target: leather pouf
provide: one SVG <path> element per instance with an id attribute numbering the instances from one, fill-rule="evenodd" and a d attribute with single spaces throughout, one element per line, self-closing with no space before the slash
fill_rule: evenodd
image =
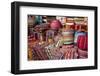
<path id="1" fill-rule="evenodd" d="M 61 26 L 62 26 L 60 21 L 58 20 L 55 20 L 51 21 L 50 27 L 52 28 L 50 29 L 59 30 L 57 29 L 61 28 Z"/>

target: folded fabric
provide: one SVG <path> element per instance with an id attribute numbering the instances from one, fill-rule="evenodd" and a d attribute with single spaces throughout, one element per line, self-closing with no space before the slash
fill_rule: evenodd
<path id="1" fill-rule="evenodd" d="M 60 51 L 64 54 L 63 55 L 62 59 L 77 59 L 78 55 L 77 52 L 77 48 L 73 45 L 75 44 L 70 44 L 72 45 L 63 45 L 61 49 L 60 47 Z"/>
<path id="2" fill-rule="evenodd" d="M 73 59 L 77 56 L 75 56 L 76 54 L 74 53 L 78 50 L 75 48 L 67 48 L 64 54 L 64 59 Z"/>

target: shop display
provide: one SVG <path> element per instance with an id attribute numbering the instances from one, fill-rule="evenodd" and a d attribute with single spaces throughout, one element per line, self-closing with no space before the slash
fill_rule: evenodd
<path id="1" fill-rule="evenodd" d="M 30 50 L 30 46 L 32 49 L 33 50 L 29 51 L 29 60 L 46 60 L 63 59 L 78 59 L 80 55 L 81 56 L 82 56 L 80 50 L 79 52 L 79 48 L 81 50 L 86 50 L 87 52 L 88 48 L 87 50 L 88 45 L 86 44 L 88 44 L 87 39 L 87 25 L 85 24 L 83 25 L 84 22 L 87 22 L 87 18 L 83 17 L 72 17 L 50 16 L 31 16 L 36 18 L 36 22 L 34 22 L 38 24 L 35 24 L 34 29 L 32 26 L 29 30 L 27 30 L 31 32 L 29 36 L 29 40 L 28 38 L 29 44 L 28 42 L 29 46 L 28 46 Z M 33 53 L 33 57 L 32 55 Z M 39 46 L 36 46 L 37 45 Z"/>

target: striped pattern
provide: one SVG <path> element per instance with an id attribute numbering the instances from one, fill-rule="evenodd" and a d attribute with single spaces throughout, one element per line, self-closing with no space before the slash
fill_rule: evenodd
<path id="1" fill-rule="evenodd" d="M 38 46 L 33 47 L 32 53 L 33 51 L 33 56 L 36 56 L 34 57 L 36 58 L 33 57 L 33 60 L 47 60 L 48 58 L 48 57 L 45 51 L 44 52 L 44 48 L 38 45 Z"/>
<path id="2" fill-rule="evenodd" d="M 74 31 L 65 31 L 67 32 L 62 32 L 63 36 L 63 40 L 64 44 L 70 44 L 74 43 Z"/>

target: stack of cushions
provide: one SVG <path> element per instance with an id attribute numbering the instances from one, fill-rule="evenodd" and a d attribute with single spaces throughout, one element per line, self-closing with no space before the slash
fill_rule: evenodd
<path id="1" fill-rule="evenodd" d="M 75 27 L 74 23 L 73 18 L 67 18 L 65 26 L 62 30 L 63 39 L 63 43 L 66 44 L 73 44 L 74 42 L 74 25 Z"/>
<path id="2" fill-rule="evenodd" d="M 63 39 L 63 43 L 66 44 L 73 44 L 74 42 L 74 31 L 64 31 L 63 33 L 62 31 Z"/>

